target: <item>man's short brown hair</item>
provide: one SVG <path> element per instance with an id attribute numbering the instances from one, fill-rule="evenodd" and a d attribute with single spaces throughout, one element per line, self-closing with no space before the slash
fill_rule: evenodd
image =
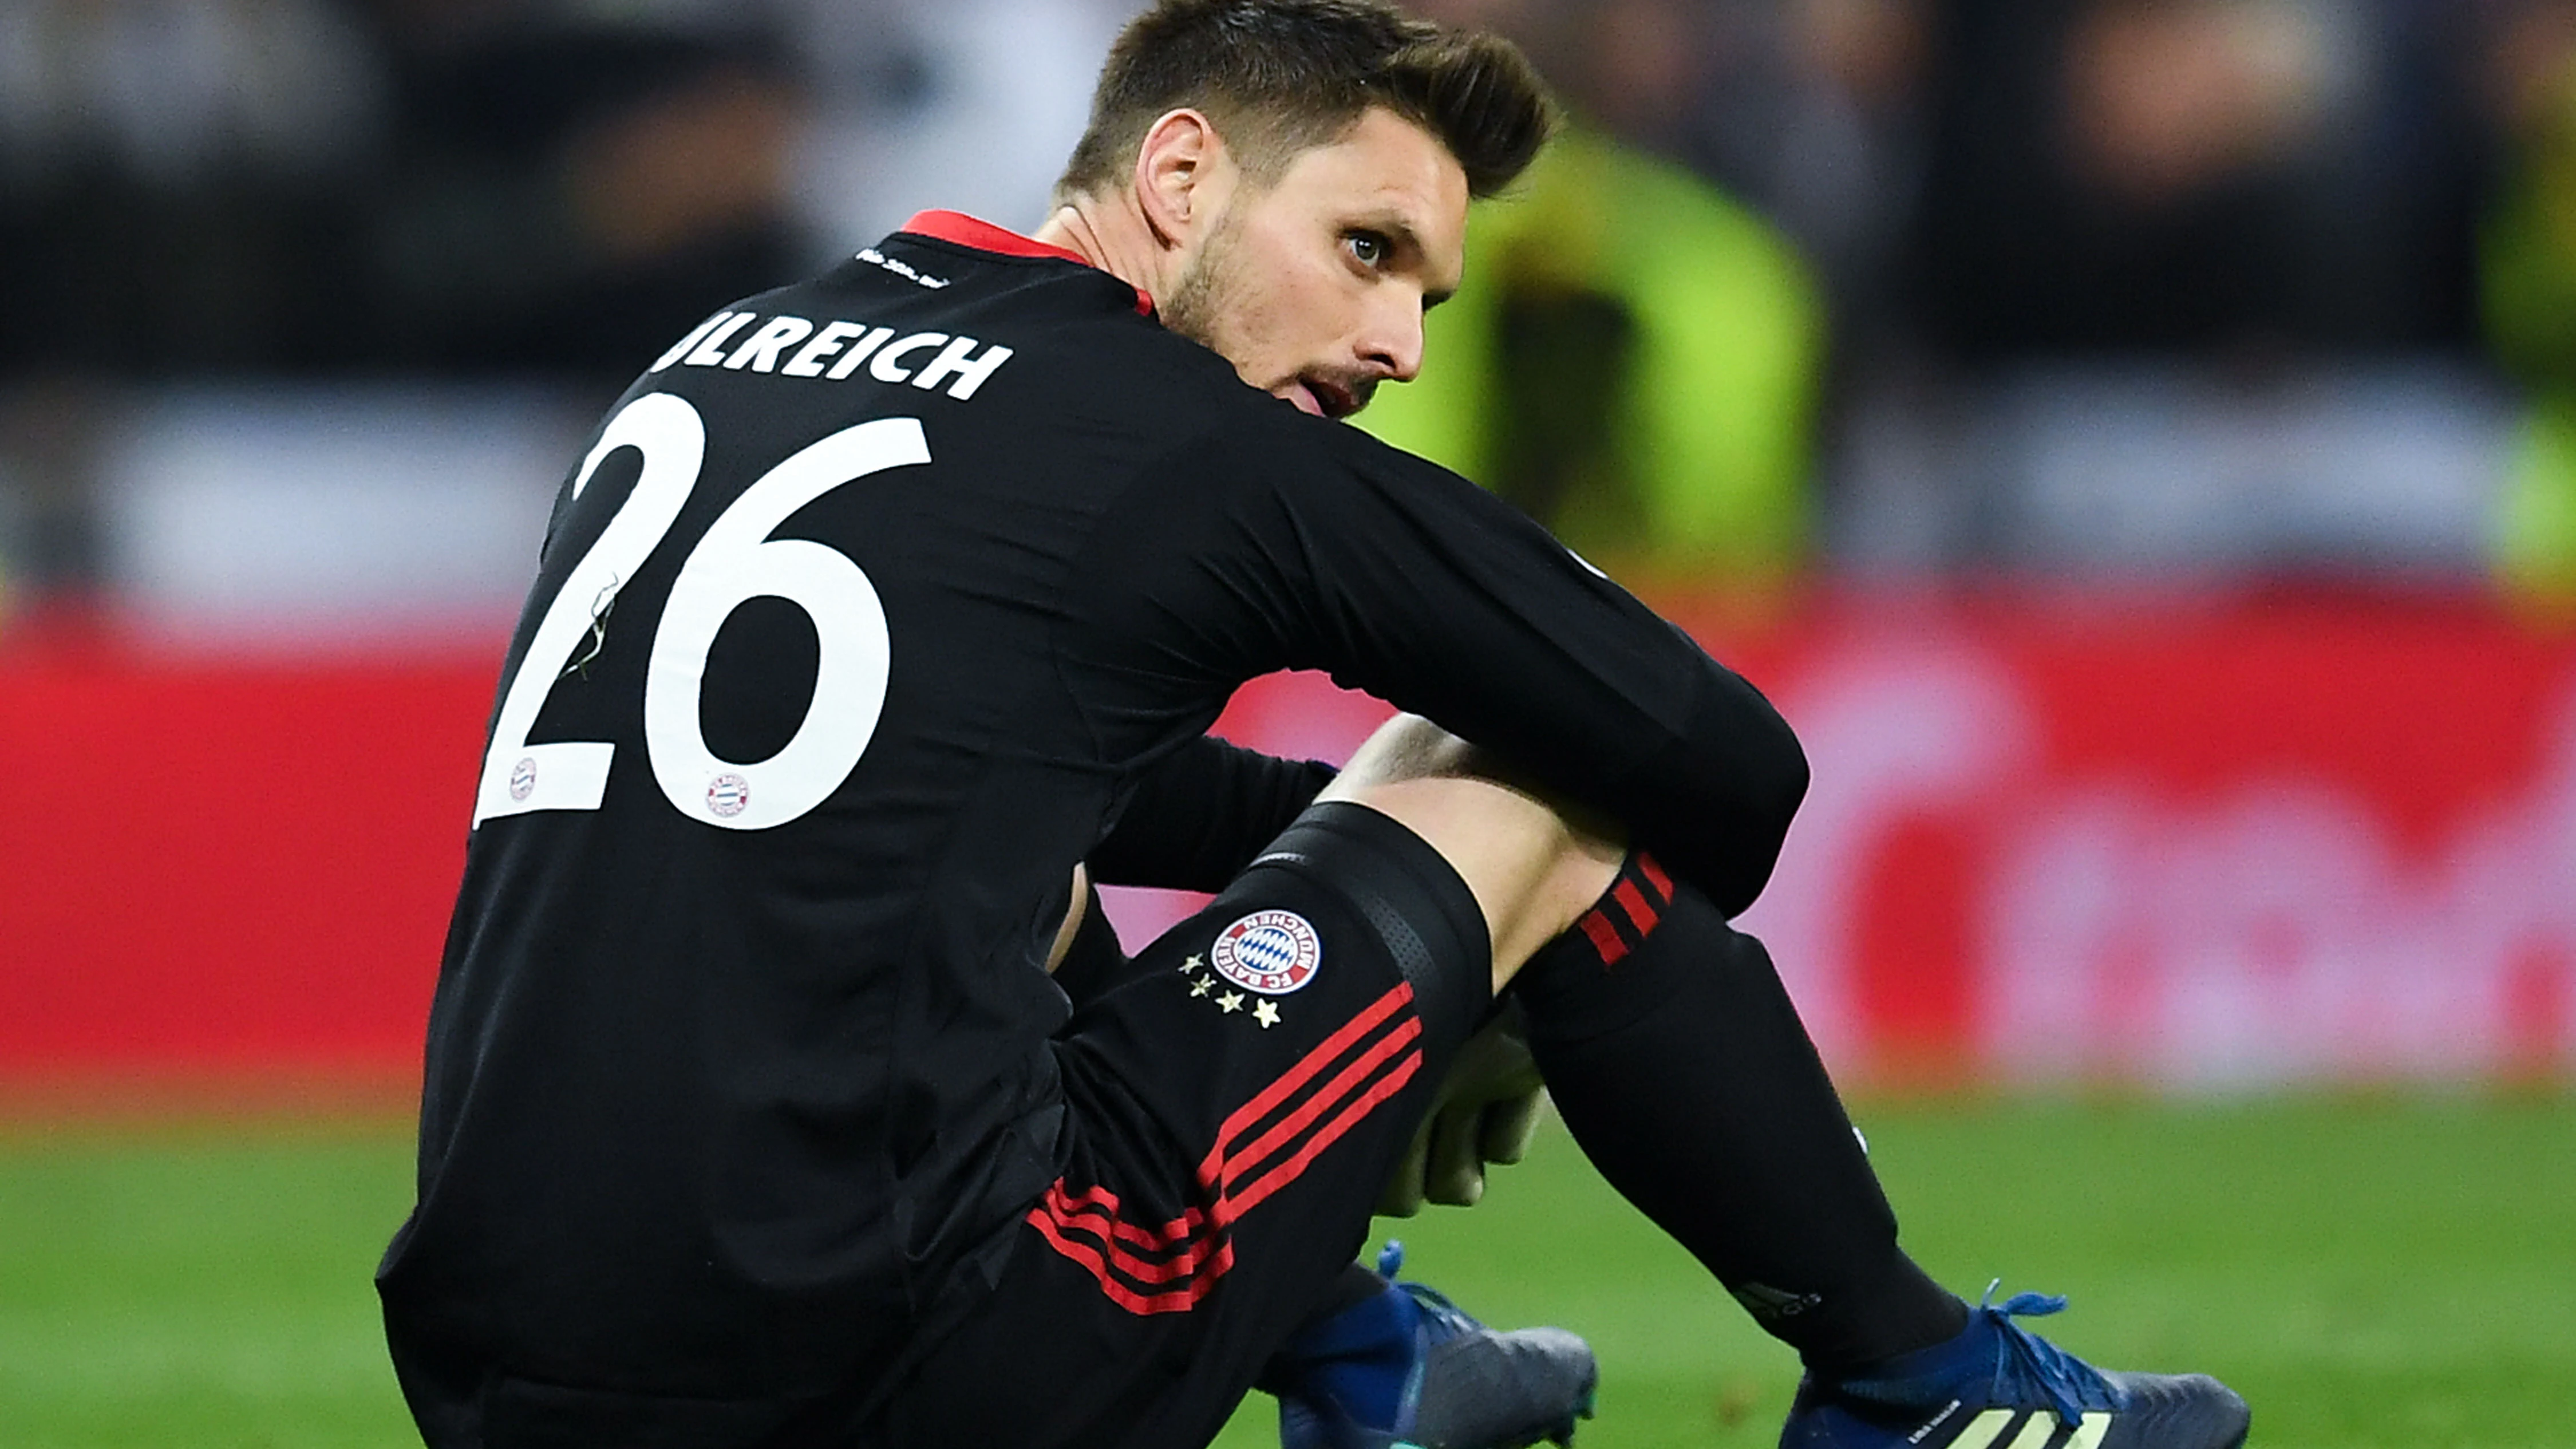
<path id="1" fill-rule="evenodd" d="M 1452 30 L 1404 14 L 1381 0 L 1163 0 L 1127 26 L 1113 47 L 1095 92 L 1089 125 L 1057 187 L 1058 197 L 1106 191 L 1127 182 L 1139 148 L 1154 122 L 1177 108 L 1205 112 L 1246 172 L 1260 183 L 1274 182 L 1300 152 L 1343 138 L 1371 107 L 1387 108 L 1437 138 L 1463 167 L 1473 196 L 1491 196 L 1524 171 L 1553 127 L 1553 109 L 1535 69 L 1513 44 L 1489 33 Z"/>

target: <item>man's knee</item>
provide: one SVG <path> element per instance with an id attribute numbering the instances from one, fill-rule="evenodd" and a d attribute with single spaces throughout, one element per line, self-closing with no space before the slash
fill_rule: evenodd
<path id="1" fill-rule="evenodd" d="M 1538 948 L 1570 927 L 1608 889 L 1627 851 L 1618 829 L 1550 797 L 1500 759 L 1416 716 L 1398 716 L 1372 736 L 1321 798 L 1362 804 L 1400 822 L 1436 850 L 1464 880 L 1485 917 L 1493 949 L 1493 986 L 1498 992 Z"/>

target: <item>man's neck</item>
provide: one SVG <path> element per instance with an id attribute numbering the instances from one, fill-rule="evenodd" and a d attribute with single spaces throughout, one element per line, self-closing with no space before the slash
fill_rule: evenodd
<path id="1" fill-rule="evenodd" d="M 1032 235 L 1033 240 L 1070 250 L 1089 262 L 1152 297 L 1164 294 L 1166 251 L 1135 207 L 1080 194 L 1059 207 Z"/>

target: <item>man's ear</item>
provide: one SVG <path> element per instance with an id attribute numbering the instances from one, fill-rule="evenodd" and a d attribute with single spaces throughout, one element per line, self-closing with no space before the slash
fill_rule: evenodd
<path id="1" fill-rule="evenodd" d="M 1167 249 L 1185 249 L 1221 207 L 1229 166 L 1224 144 L 1209 119 L 1197 109 L 1183 108 L 1165 114 L 1148 130 L 1139 150 L 1133 186 L 1140 210 L 1158 243 Z"/>

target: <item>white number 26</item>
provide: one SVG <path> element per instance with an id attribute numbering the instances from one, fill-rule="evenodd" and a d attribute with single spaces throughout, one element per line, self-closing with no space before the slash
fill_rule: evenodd
<path id="1" fill-rule="evenodd" d="M 884 608 L 870 579 L 847 555 L 818 542 L 767 537 L 791 515 L 831 490 L 881 471 L 931 461 L 919 421 L 902 417 L 861 424 L 823 438 L 770 469 L 723 511 L 691 550 L 672 585 L 650 652 L 644 691 L 644 740 L 655 781 L 683 816 L 722 828 L 753 831 L 782 825 L 812 811 L 847 778 L 875 734 L 886 692 L 890 651 Z M 638 399 L 612 417 L 572 483 L 577 498 L 609 455 L 624 447 L 640 451 L 643 465 L 632 492 L 553 597 L 502 699 L 478 785 L 474 822 L 540 810 L 597 810 L 603 799 L 615 746 L 609 742 L 526 742 L 546 698 L 593 627 L 593 615 L 662 543 L 699 480 L 706 444 L 704 421 L 689 402 L 658 392 Z M 817 634 L 819 654 L 811 701 L 789 742 L 764 761 L 728 762 L 709 750 L 700 727 L 701 691 L 710 649 L 727 618 L 742 604 L 758 597 L 781 597 L 806 611 Z"/>

